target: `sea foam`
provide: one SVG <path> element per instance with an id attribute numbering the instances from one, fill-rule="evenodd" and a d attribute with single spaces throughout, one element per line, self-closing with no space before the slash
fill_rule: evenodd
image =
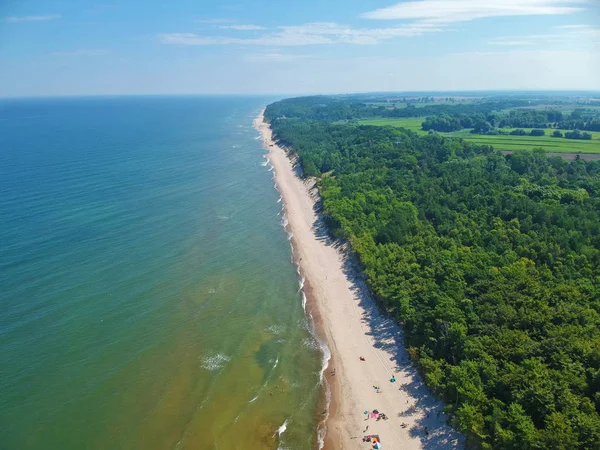
<path id="1" fill-rule="evenodd" d="M 218 353 L 213 355 L 204 357 L 202 366 L 206 369 L 212 371 L 217 371 L 222 369 L 225 365 L 231 358 L 228 356 L 221 353 Z"/>

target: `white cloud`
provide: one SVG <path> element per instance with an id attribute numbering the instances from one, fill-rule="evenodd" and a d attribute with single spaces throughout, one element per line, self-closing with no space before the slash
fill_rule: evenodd
<path id="1" fill-rule="evenodd" d="M 236 38 L 225 36 L 204 36 L 192 33 L 167 33 L 159 35 L 159 39 L 166 44 L 191 45 L 228 45 L 232 44 L 262 46 L 296 46 L 326 44 L 337 44 L 341 43 L 366 45 L 379 43 L 386 40 L 397 37 L 404 37 L 417 36 L 429 33 L 442 31 L 442 27 L 432 24 L 413 24 L 386 28 L 364 29 L 357 29 L 334 23 L 323 23 L 319 22 L 305 24 L 297 26 L 284 26 L 278 27 L 278 31 L 269 33 L 253 38 Z"/>
<path id="2" fill-rule="evenodd" d="M 67 51 L 62 51 L 52 52 L 51 55 L 56 56 L 99 56 L 108 54 L 110 50 L 104 49 L 81 49 L 77 50 Z"/>
<path id="3" fill-rule="evenodd" d="M 62 17 L 61 15 L 57 14 L 49 14 L 51 15 L 29 16 L 17 16 L 5 17 L 3 20 L 6 22 L 31 22 L 46 21 L 58 19 Z"/>
<path id="4" fill-rule="evenodd" d="M 600 28 L 595 28 L 588 25 L 567 25 L 554 27 L 559 32 L 545 34 L 518 36 L 506 36 L 494 38 L 487 43 L 494 45 L 512 46 L 521 45 L 542 45 L 546 44 L 555 45 L 562 43 L 567 43 L 571 44 L 578 41 L 578 46 L 600 42 Z"/>
<path id="5" fill-rule="evenodd" d="M 219 28 L 224 29 L 229 29 L 245 31 L 259 30 L 263 30 L 266 28 L 261 26 L 248 24 L 246 25 L 225 25 L 219 26 Z"/>
<path id="6" fill-rule="evenodd" d="M 423 0 L 405 2 L 365 13 L 361 16 L 369 19 L 392 20 L 417 20 L 436 23 L 445 23 L 462 22 L 489 17 L 544 15 L 563 15 L 577 12 L 582 10 L 581 5 L 588 2 L 585 0 L 444 0 Z"/>
<path id="7" fill-rule="evenodd" d="M 555 28 L 564 29 L 576 29 L 589 28 L 590 26 L 591 25 L 581 24 L 573 24 L 569 25 L 564 25 L 558 26 Z"/>

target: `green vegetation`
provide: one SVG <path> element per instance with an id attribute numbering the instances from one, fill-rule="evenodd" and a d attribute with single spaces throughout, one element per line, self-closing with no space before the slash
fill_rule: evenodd
<path id="1" fill-rule="evenodd" d="M 501 150 L 514 151 L 541 148 L 551 152 L 578 153 L 600 153 L 600 111 L 590 99 L 584 108 L 579 97 L 574 104 L 573 99 L 541 95 L 537 96 L 475 97 L 409 97 L 372 94 L 368 95 L 303 97 L 274 103 L 266 114 L 268 119 L 280 117 L 343 123 L 356 123 L 383 126 L 400 126 L 422 134 L 433 131 L 442 133 L 446 136 L 459 137 L 473 142 L 489 144 Z M 590 141 L 586 146 L 582 141 Z M 554 133 L 558 130 L 563 136 Z"/>
<path id="2" fill-rule="evenodd" d="M 403 118 L 399 119 L 389 118 L 380 118 L 360 120 L 358 124 L 364 125 L 383 126 L 387 126 L 400 127 L 423 134 L 428 134 L 422 131 L 422 125 L 424 118 L 422 117 L 416 117 L 414 118 Z"/>
<path id="3" fill-rule="evenodd" d="M 550 152 L 571 153 L 600 153 L 600 132 L 587 132 L 592 136 L 592 140 L 576 140 L 558 139 L 554 136 L 554 132 L 565 133 L 569 130 L 558 130 L 551 128 L 543 129 L 545 136 L 530 136 L 532 129 L 524 128 L 524 136 L 509 135 L 516 129 L 505 128 L 501 130 L 508 135 L 481 135 L 471 134 L 468 129 L 449 133 L 439 133 L 448 137 L 458 137 L 479 144 L 492 145 L 495 149 L 511 151 L 530 150 L 537 148 L 542 148 Z M 357 123 L 363 125 L 386 126 L 405 128 L 423 135 L 429 134 L 422 130 L 420 125 L 426 118 L 405 118 L 371 119 L 361 120 Z"/>
<path id="4" fill-rule="evenodd" d="M 270 105 L 265 112 L 279 141 L 298 154 L 306 175 L 318 176 L 325 220 L 334 234 L 349 241 L 359 258 L 373 294 L 382 307 L 404 325 L 406 345 L 431 389 L 445 400 L 454 425 L 468 436 L 468 447 L 491 449 L 596 449 L 600 447 L 600 206 L 600 162 L 568 161 L 535 150 L 505 156 L 492 148 L 457 139 L 449 139 L 435 133 L 424 136 L 404 129 L 283 118 Z M 523 139 L 582 144 L 591 143 L 553 138 L 547 136 L 472 136 L 479 139 Z"/>

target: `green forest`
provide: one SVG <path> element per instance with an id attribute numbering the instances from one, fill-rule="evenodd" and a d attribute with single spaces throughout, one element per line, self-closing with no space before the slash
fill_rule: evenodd
<path id="1" fill-rule="evenodd" d="M 548 157 L 542 150 L 504 155 L 492 148 L 434 134 L 422 135 L 404 129 L 331 122 L 345 107 L 336 102 L 329 113 L 320 96 L 309 100 L 285 100 L 269 106 L 265 113 L 278 142 L 299 156 L 305 175 L 317 177 L 322 199 L 322 213 L 333 235 L 348 240 L 358 257 L 377 303 L 405 327 L 405 345 L 431 390 L 444 400 L 453 425 L 466 435 L 469 448 L 525 450 L 530 449 L 600 449 L 600 162 Z"/>

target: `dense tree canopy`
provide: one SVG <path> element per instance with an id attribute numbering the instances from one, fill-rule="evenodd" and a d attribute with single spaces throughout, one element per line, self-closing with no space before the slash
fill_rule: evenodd
<path id="1" fill-rule="evenodd" d="M 266 110 L 277 139 L 299 156 L 306 175 L 318 176 L 324 216 L 334 234 L 349 240 L 360 260 L 373 294 L 382 307 L 404 325 L 407 346 L 431 389 L 446 400 L 454 425 L 467 434 L 470 446 L 490 449 L 599 449 L 600 441 L 600 163 L 547 158 L 542 151 L 504 155 L 488 147 L 435 135 L 422 136 L 400 129 L 283 118 L 281 104 Z"/>

